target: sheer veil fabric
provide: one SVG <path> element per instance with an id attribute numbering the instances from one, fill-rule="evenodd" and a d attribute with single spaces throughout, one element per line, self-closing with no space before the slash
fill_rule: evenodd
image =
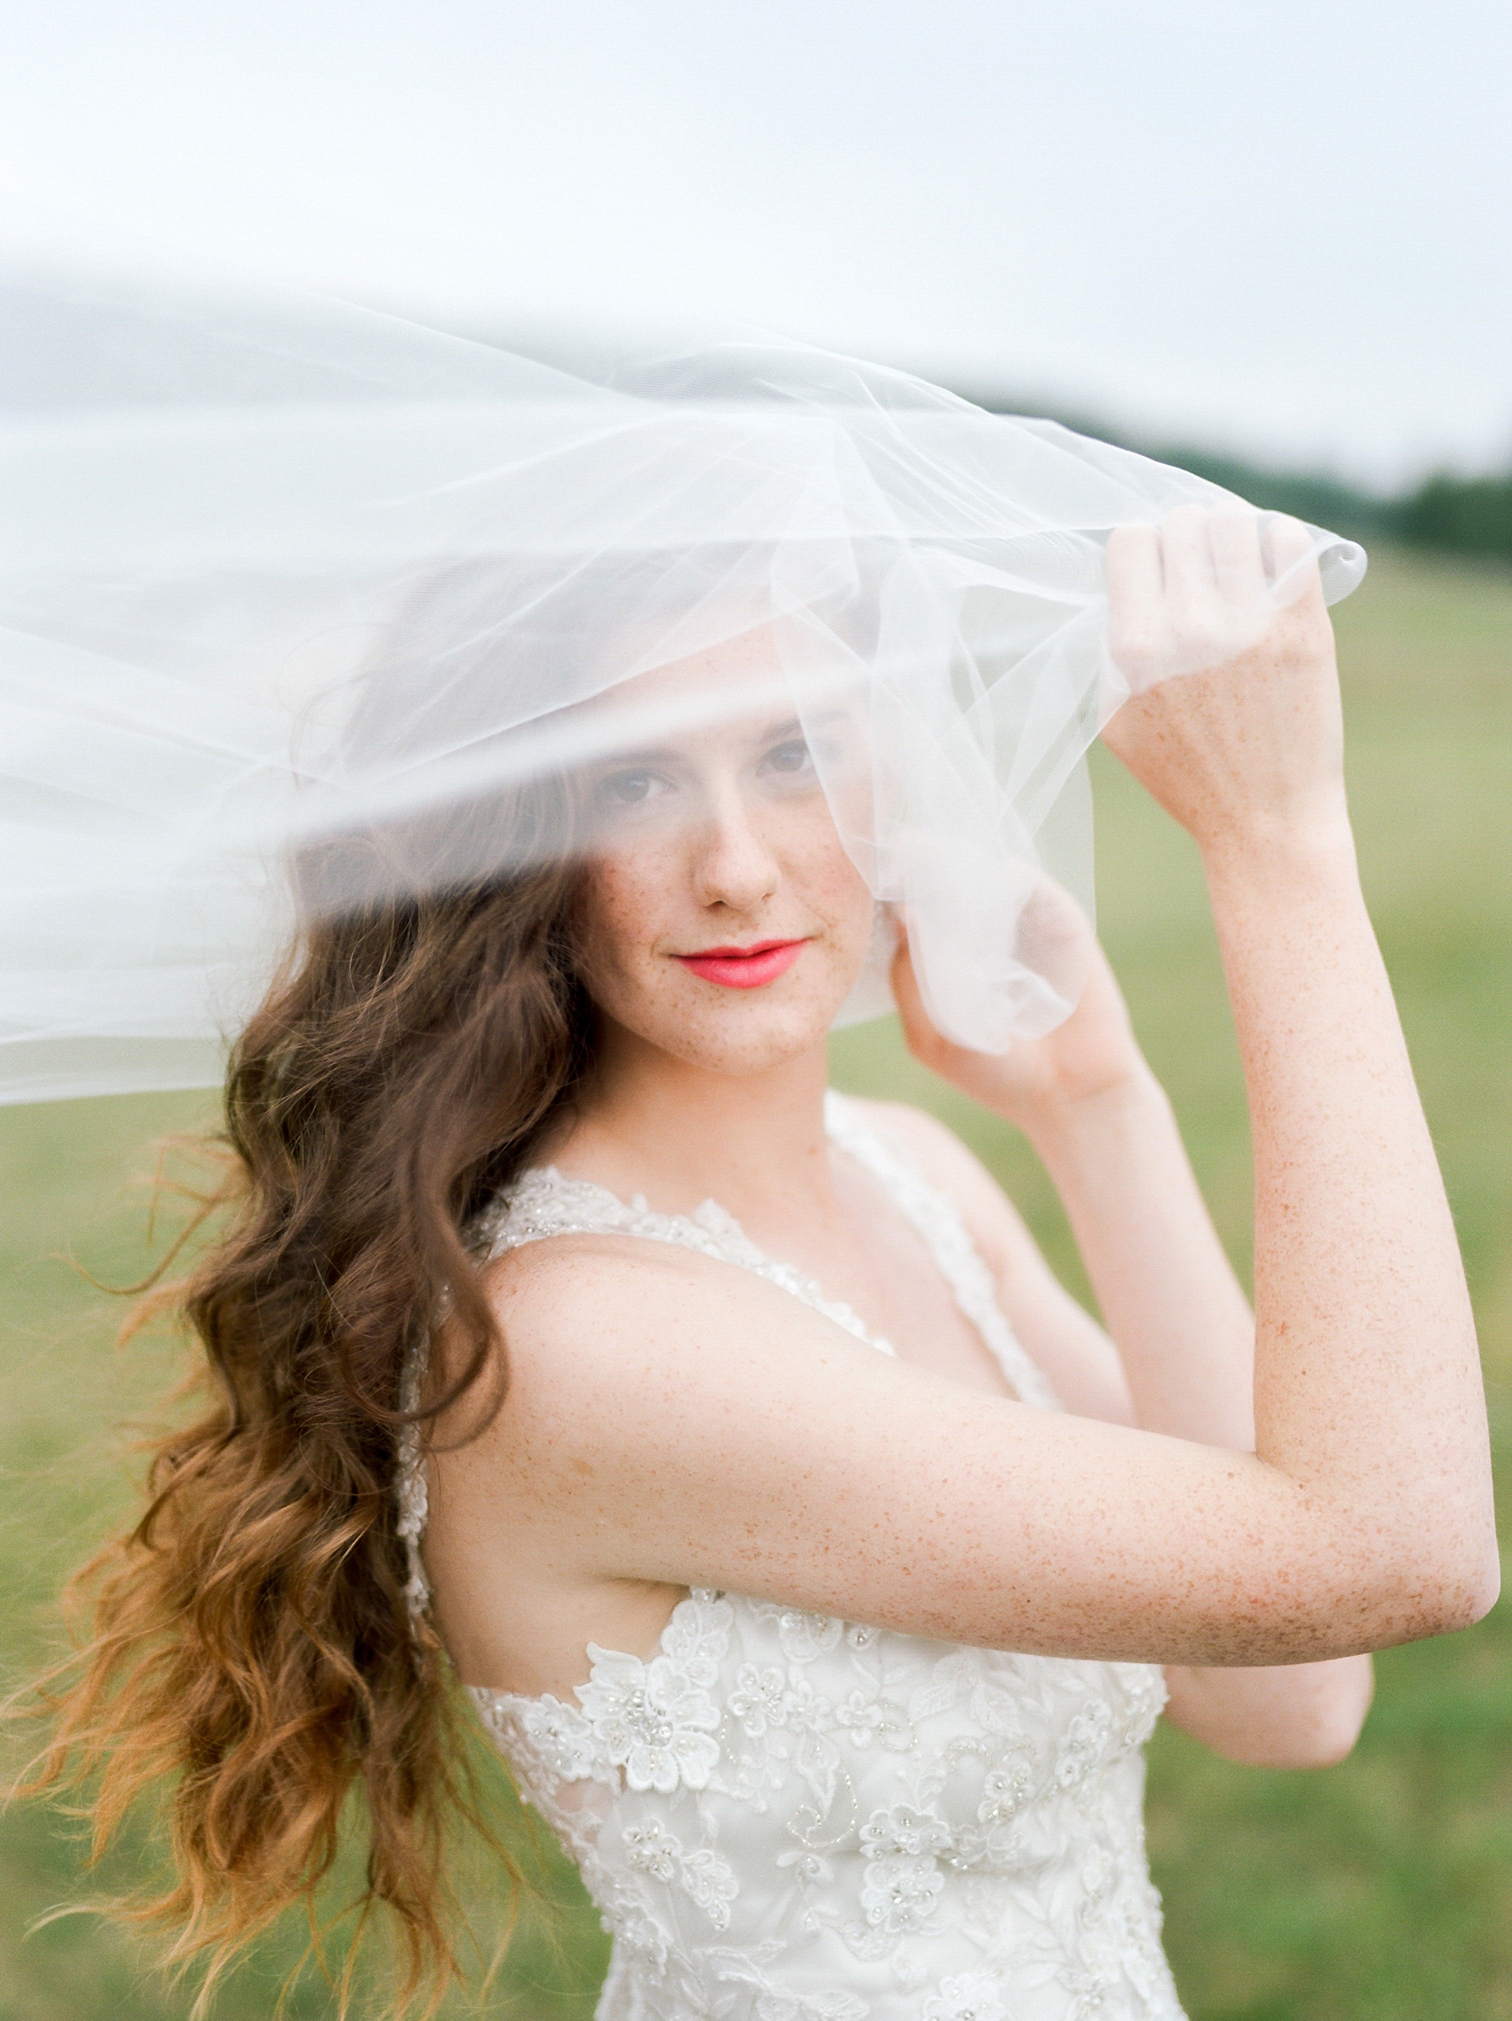
<path id="1" fill-rule="evenodd" d="M 1106 651 L 1105 548 L 1111 529 L 1193 505 L 1251 511 L 1206 481 L 1038 420 L 996 416 L 907 375 L 789 343 L 736 341 L 573 371 L 331 302 L 30 256 L 5 266 L 4 539 L 0 546 L 0 1096 L 11 1101 L 209 1083 L 299 919 L 445 890 L 593 847 L 593 780 L 607 768 L 716 724 L 795 720 L 806 737 L 846 849 L 884 909 L 906 906 L 927 1004 L 947 1034 L 986 1051 L 1054 1026 L 1080 991 L 1052 895 L 1060 886 L 1091 907 L 1091 825 L 1082 761 L 1130 685 Z M 1365 570 L 1358 547 L 1313 528 L 1327 595 L 1345 595 Z M 1232 615 L 1235 650 L 1261 634 L 1297 577 L 1293 569 Z M 886 933 L 848 1014 L 886 1009 Z"/>

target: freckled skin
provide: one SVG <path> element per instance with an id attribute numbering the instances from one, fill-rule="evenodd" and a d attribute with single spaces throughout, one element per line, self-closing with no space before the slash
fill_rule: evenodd
<path id="1" fill-rule="evenodd" d="M 1483 1400 L 1454 1236 L 1355 872 L 1342 791 L 1331 633 L 1315 583 L 1237 661 L 1160 686 L 1114 718 L 1107 741 L 1204 850 L 1255 1119 L 1257 1316 L 1253 1323 L 1199 1199 L 1165 1100 L 1139 1055 L 1114 981 L 1096 951 L 1084 1001 L 1062 1030 L 999 1059 L 962 1052 L 929 1026 L 904 951 L 893 979 L 910 1046 L 924 1063 L 1030 1135 L 1062 1193 L 1109 1329 L 1106 1334 L 1056 1285 L 1010 1203 L 954 1137 L 920 1113 L 876 1103 L 868 1119 L 959 1204 L 1015 1329 L 1069 1407 L 1053 1415 L 1020 1406 L 890 1202 L 823 1137 L 824 1034 L 865 957 L 873 909 L 801 756 L 753 716 L 681 739 L 654 787 L 620 776 L 579 919 L 582 973 L 602 1021 L 593 1081 L 578 1113 L 539 1159 L 675 1213 L 715 1197 L 763 1250 L 803 1268 L 898 1347 L 889 1361 L 762 1279 L 694 1253 L 611 1235 L 561 1237 L 501 1257 L 486 1276 L 511 1367 L 505 1408 L 471 1444 L 466 1405 L 441 1430 L 426 1548 L 441 1629 L 465 1682 L 565 1693 L 586 1674 L 585 1642 L 646 1652 L 689 1584 L 717 1586 L 944 1640 L 1168 1665 L 1174 1717 L 1237 1759 L 1322 1763 L 1348 1751 L 1369 1698 L 1368 1650 L 1477 1619 L 1496 1593 Z M 1115 644 L 1197 665 L 1215 597 L 1214 552 L 1231 582 L 1262 563 L 1198 517 L 1117 536 L 1109 553 Z M 788 974 L 757 990 L 722 989 L 681 967 L 676 955 L 795 937 L 807 944 Z M 651 677 L 661 683 L 771 682 L 774 649 L 761 631 Z"/>
<path id="2" fill-rule="evenodd" d="M 673 1061 L 724 1076 L 759 1074 L 812 1050 L 848 994 L 865 958 L 873 927 L 873 903 L 864 883 L 845 855 L 817 782 L 768 804 L 741 793 L 741 753 L 714 750 L 725 738 L 687 739 L 710 773 L 708 801 L 646 841 L 601 855 L 590 867 L 581 909 L 582 975 L 611 1032 L 615 1055 L 651 1048 Z M 730 990 L 683 969 L 674 956 L 708 947 L 782 938 L 805 940 L 804 951 L 790 971 L 758 991 Z"/>

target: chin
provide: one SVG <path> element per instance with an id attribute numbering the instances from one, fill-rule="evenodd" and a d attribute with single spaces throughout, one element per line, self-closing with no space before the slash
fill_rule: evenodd
<path id="1" fill-rule="evenodd" d="M 744 1077 L 763 1073 L 806 1054 L 823 1043 L 849 987 L 770 998 L 762 991 L 742 992 L 721 990 L 717 1000 L 703 994 L 717 986 L 701 985 L 693 999 L 658 1007 L 661 1014 L 639 1019 L 619 1018 L 642 1039 L 677 1059 L 708 1072 Z"/>

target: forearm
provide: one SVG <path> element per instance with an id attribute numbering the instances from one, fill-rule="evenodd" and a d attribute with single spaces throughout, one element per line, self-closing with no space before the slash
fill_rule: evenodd
<path id="1" fill-rule="evenodd" d="M 1492 1529 L 1484 1404 L 1473 1328 L 1454 1232 L 1388 984 L 1361 895 L 1346 825 L 1316 836 L 1256 832 L 1204 852 L 1250 1098 L 1255 1158 L 1256 1440 L 1259 1457 L 1295 1481 L 1316 1507 L 1331 1509 L 1350 1548 L 1401 1568 L 1404 1602 L 1425 1583 L 1484 1591 Z"/>
<path id="2" fill-rule="evenodd" d="M 1208 1443 L 1253 1450 L 1253 1322 L 1249 1307 L 1210 1220 L 1163 1089 L 1145 1069 L 1122 1086 L 1039 1117 L 1030 1134 L 1060 1193 L 1108 1328 L 1120 1352 L 1141 1425 Z M 1362 1655 L 1319 1664 L 1255 1668 L 1168 1668 L 1169 1718 L 1192 1736 L 1229 1758 L 1251 1765 L 1298 1767 L 1328 1766 L 1350 1752 L 1374 1691 L 1371 1658 Z"/>
<path id="3" fill-rule="evenodd" d="M 1030 1135 L 1060 1194 L 1109 1332 L 1123 1361 L 1138 1421 L 1144 1428 L 1242 1450 L 1253 1450 L 1253 1324 L 1247 1301 L 1212 1226 L 1164 1092 L 1142 1061 L 1124 1082 L 1084 1100 L 1049 1107 L 1029 1123 Z"/>

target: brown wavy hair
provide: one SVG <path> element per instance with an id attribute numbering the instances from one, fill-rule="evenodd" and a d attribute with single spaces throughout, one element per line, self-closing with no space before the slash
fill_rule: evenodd
<path id="1" fill-rule="evenodd" d="M 167 1962 L 206 1965 L 201 2005 L 228 1963 L 289 1906 L 314 1904 L 356 1817 L 368 1843 L 358 1934 L 381 1904 L 400 1947 L 394 2010 L 431 2012 L 457 1975 L 455 1898 L 443 1858 L 458 1813 L 487 1831 L 469 1775 L 457 1696 L 434 1633 L 411 1630 L 394 1500 L 396 1435 L 406 1422 L 431 1420 L 473 1386 L 496 1409 L 506 1380 L 502 1349 L 464 1240 L 467 1224 L 574 1099 L 591 1062 L 591 1010 L 575 972 L 571 943 L 577 875 L 569 853 L 508 877 L 323 917 L 320 893 L 348 885 L 354 848 L 394 863 L 393 835 L 309 851 L 298 873 L 311 924 L 236 1046 L 228 1078 L 221 1180 L 199 1204 L 230 1219 L 188 1277 L 147 1291 L 126 1330 L 170 1307 L 199 1345 L 200 1411 L 152 1442 L 144 1513 L 70 1582 L 71 1611 L 87 1623 L 77 1655 L 41 1682 L 55 1732 L 31 1789 L 86 1790 L 97 1857 L 139 1797 L 166 1779 L 174 1882 L 117 1912 L 174 1929 Z M 400 1388 L 406 1358 L 447 1306 L 462 1364 L 446 1389 L 407 1418 Z M 541 789 L 485 812 L 518 836 L 543 820 Z M 338 1991 L 345 2012 L 352 1982 L 350 1959 Z M 559 838 L 565 803 L 544 810 Z"/>
<path id="2" fill-rule="evenodd" d="M 120 1912 L 174 1928 L 168 1963 L 206 1962 L 204 1999 L 229 1962 L 291 1905 L 315 1906 L 354 1820 L 365 1826 L 368 1860 L 357 1928 L 383 1907 L 401 1948 L 394 2012 L 432 2011 L 460 1970 L 443 1853 L 458 1815 L 490 1835 L 468 1773 L 462 1714 L 435 1636 L 409 1622 L 394 1489 L 397 1435 L 479 1389 L 478 1425 L 503 1401 L 508 1364 L 466 1244 L 467 1225 L 577 1099 L 592 1072 L 593 1010 L 575 970 L 575 908 L 592 820 L 581 782 L 561 775 L 356 826 L 302 847 L 291 867 L 299 937 L 277 981 L 234 1047 L 218 1153 L 222 1173 L 179 1243 L 219 1230 L 182 1281 L 154 1280 L 126 1327 L 172 1312 L 195 1342 L 200 1413 L 150 1444 L 145 1513 L 78 1573 L 65 1597 L 80 1631 L 77 1654 L 40 1682 L 54 1734 L 31 1789 L 85 1790 L 99 1856 L 138 1797 L 165 1784 L 175 1883 Z M 711 550 L 697 559 L 648 553 L 577 569 L 494 554 L 448 568 L 421 585 L 378 644 L 347 708 L 337 770 L 362 783 L 440 776 L 453 753 L 470 762 L 553 694 L 592 692 L 607 648 L 653 615 L 672 619 L 751 562 Z M 449 1307 L 448 1386 L 409 1416 L 403 1407 L 406 1363 Z"/>

